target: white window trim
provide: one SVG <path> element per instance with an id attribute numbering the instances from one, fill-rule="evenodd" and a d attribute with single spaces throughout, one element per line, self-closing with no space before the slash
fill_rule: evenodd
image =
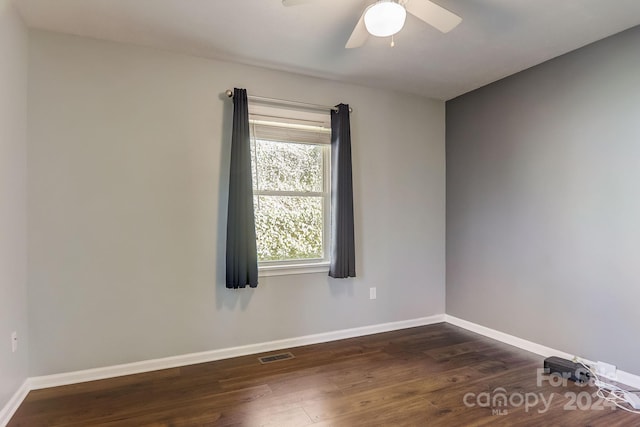
<path id="1" fill-rule="evenodd" d="M 290 275 L 320 273 L 328 273 L 330 268 L 330 261 L 324 261 L 312 263 L 305 261 L 301 261 L 297 263 L 288 264 L 276 263 L 270 265 L 263 263 L 259 264 L 258 271 L 259 269 L 259 277 L 281 276 Z"/>
<path id="2" fill-rule="evenodd" d="M 328 273 L 330 269 L 331 205 L 331 176 L 330 165 L 331 159 L 330 140 L 325 143 L 309 143 L 315 145 L 327 145 L 323 152 L 323 165 L 324 185 L 323 192 L 318 193 L 290 192 L 253 191 L 255 195 L 282 195 L 323 197 L 324 203 L 324 212 L 325 216 L 324 223 L 323 245 L 326 256 L 322 259 L 312 259 L 277 261 L 264 261 L 258 263 L 258 271 L 259 277 L 320 273 Z M 268 106 L 249 104 L 250 120 L 256 123 L 267 124 L 251 117 L 261 116 L 282 118 L 284 123 L 288 121 L 291 128 L 307 128 L 319 126 L 324 126 L 323 134 L 327 131 L 330 135 L 330 123 L 329 116 L 324 114 L 295 111 Z M 289 119 L 282 116 L 288 116 L 291 112 Z M 313 122 L 313 126 L 306 125 Z M 303 144 L 308 142 L 295 142 Z"/>

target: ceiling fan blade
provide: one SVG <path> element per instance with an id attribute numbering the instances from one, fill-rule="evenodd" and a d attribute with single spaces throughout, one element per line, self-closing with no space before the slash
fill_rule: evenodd
<path id="1" fill-rule="evenodd" d="M 313 0 L 282 0 L 282 2 L 283 6 L 287 7 L 291 6 L 295 6 L 311 2 Z"/>
<path id="2" fill-rule="evenodd" d="M 362 14 L 351 35 L 345 46 L 347 49 L 360 47 L 364 44 L 368 37 L 368 32 L 365 26 L 364 19 L 365 10 Z"/>
<path id="3" fill-rule="evenodd" d="M 406 10 L 413 15 L 444 33 L 447 33 L 457 26 L 462 20 L 462 18 L 442 7 L 428 0 L 408 0 L 405 6 Z"/>

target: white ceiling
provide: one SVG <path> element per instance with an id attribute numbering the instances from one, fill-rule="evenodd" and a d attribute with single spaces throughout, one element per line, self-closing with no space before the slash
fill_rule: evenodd
<path id="1" fill-rule="evenodd" d="M 443 34 L 412 16 L 408 16 L 405 27 L 396 37 L 396 47 L 390 48 L 388 39 L 370 38 L 362 48 L 346 50 L 344 46 L 365 5 L 364 0 L 311 0 L 306 4 L 286 8 L 278 0 L 14 0 L 29 27 L 172 50 L 202 56 L 229 60 L 343 81 L 416 93 L 438 99 L 449 99 L 587 44 L 640 24 L 640 0 L 433 0 L 462 17 L 462 23 L 448 34 Z"/>

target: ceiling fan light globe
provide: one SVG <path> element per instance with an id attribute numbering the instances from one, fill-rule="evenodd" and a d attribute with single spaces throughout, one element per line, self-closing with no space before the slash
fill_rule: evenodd
<path id="1" fill-rule="evenodd" d="M 387 37 L 396 34 L 403 28 L 406 18 L 406 10 L 402 5 L 390 0 L 381 0 L 370 6 L 366 11 L 364 15 L 364 22 L 367 30 L 371 35 L 379 37 Z"/>

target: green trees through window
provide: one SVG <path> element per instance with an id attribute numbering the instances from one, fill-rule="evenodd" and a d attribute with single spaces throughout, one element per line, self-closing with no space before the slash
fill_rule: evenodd
<path id="1" fill-rule="evenodd" d="M 328 192 L 327 171 L 329 146 L 325 144 L 314 144 L 252 139 L 251 148 L 258 258 L 260 262 L 273 261 L 316 260 L 325 258 L 325 216 L 328 211 Z"/>

